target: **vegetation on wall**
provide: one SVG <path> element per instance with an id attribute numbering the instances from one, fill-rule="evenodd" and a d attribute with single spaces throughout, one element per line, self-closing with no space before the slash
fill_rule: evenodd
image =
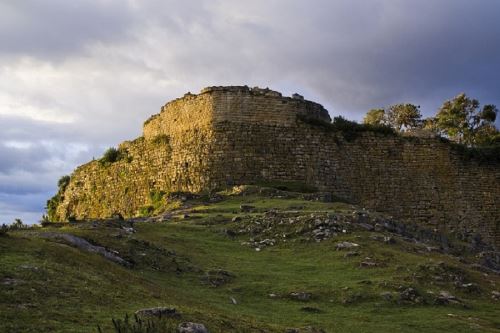
<path id="1" fill-rule="evenodd" d="M 126 160 L 127 162 L 131 162 L 132 160 L 131 156 L 129 156 L 127 150 L 123 149 L 117 149 L 113 147 L 109 147 L 104 153 L 103 156 L 99 161 L 102 165 L 106 166 L 119 161 L 122 160 Z"/>
<path id="2" fill-rule="evenodd" d="M 57 184 L 58 184 L 58 192 L 51 198 L 47 201 L 46 205 L 47 217 L 49 221 L 55 221 L 57 220 L 57 216 L 56 211 L 59 204 L 63 201 L 64 197 L 64 193 L 71 179 L 69 175 L 65 175 L 60 178 Z"/>
<path id="3" fill-rule="evenodd" d="M 348 120 L 341 116 L 334 117 L 332 122 L 328 122 L 314 118 L 308 117 L 304 115 L 298 114 L 297 119 L 305 123 L 319 127 L 320 127 L 327 131 L 336 132 L 340 132 L 344 137 L 347 141 L 352 141 L 356 139 L 360 133 L 368 131 L 378 133 L 385 135 L 396 135 L 394 129 L 389 126 L 382 124 L 367 124 L 365 123 L 361 124 L 354 121 Z"/>

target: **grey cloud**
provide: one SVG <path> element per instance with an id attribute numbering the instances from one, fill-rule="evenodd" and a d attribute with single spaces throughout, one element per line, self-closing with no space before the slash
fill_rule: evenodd
<path id="1" fill-rule="evenodd" d="M 411 0 L 407 1 L 379 0 L 368 1 L 354 0 L 265 0 L 239 2 L 226 0 L 176 1 L 171 0 L 41 1 L 3 1 L 0 6 L 0 204 L 8 202 L 9 214 L 40 209 L 44 203 L 32 204 L 40 193 L 53 193 L 57 178 L 82 162 L 99 156 L 106 147 L 140 135 L 142 122 L 167 101 L 188 91 L 195 92 L 207 85 L 243 84 L 265 86 L 290 94 L 298 92 L 325 105 L 333 115 L 341 114 L 359 120 L 368 109 L 403 102 L 419 103 L 427 115 L 433 114 L 443 101 L 463 91 L 485 103 L 500 104 L 498 76 L 500 72 L 499 2 L 495 0 Z M 6 147 L 4 143 L 12 140 L 31 143 L 33 148 L 25 150 Z M 17 106 L 14 112 L 2 100 Z M 84 144 L 88 149 L 74 152 Z"/>
<path id="2" fill-rule="evenodd" d="M 132 20 L 130 9 L 126 2 L 120 1 L 51 0 L 50 2 L 34 0 L 14 1 L 7 1 L 0 2 L 0 53 L 14 53 L 41 56 L 50 59 L 55 60 L 82 50 L 88 42 L 97 41 L 104 42 L 117 41 L 125 37 Z"/>

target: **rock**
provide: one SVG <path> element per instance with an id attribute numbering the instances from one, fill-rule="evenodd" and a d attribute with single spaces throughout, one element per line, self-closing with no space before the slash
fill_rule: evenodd
<path id="1" fill-rule="evenodd" d="M 461 302 L 458 298 L 445 291 L 441 291 L 435 301 L 435 304 L 440 305 L 445 305 L 451 303 L 456 303 L 454 304 L 461 303 Z"/>
<path id="2" fill-rule="evenodd" d="M 491 298 L 496 301 L 500 300 L 500 292 L 496 291 L 492 291 L 491 294 Z"/>
<path id="3" fill-rule="evenodd" d="M 270 246 L 274 246 L 276 241 L 275 239 L 265 239 L 259 242 L 260 245 Z"/>
<path id="4" fill-rule="evenodd" d="M 97 253 L 101 255 L 108 260 L 120 264 L 124 266 L 132 266 L 129 262 L 122 258 L 118 256 L 116 250 L 115 252 L 109 251 L 105 248 L 101 246 L 94 245 L 90 243 L 86 240 L 82 238 L 69 234 L 48 232 L 42 233 L 39 236 L 43 238 L 56 239 L 62 240 L 72 246 L 84 251 L 89 252 Z"/>
<path id="5" fill-rule="evenodd" d="M 419 300 L 420 295 L 417 290 L 413 289 L 415 288 L 409 287 L 411 288 L 407 288 L 400 292 L 400 300 L 402 301 L 417 302 L 418 298 Z"/>
<path id="6" fill-rule="evenodd" d="M 235 298 L 234 297 L 230 297 L 231 302 L 233 305 L 237 305 L 238 304 Z"/>
<path id="7" fill-rule="evenodd" d="M 241 204 L 240 206 L 240 210 L 243 212 L 252 212 L 255 208 L 255 206 L 245 204 Z"/>
<path id="8" fill-rule="evenodd" d="M 121 213 L 117 212 L 116 212 L 111 215 L 111 219 L 118 220 L 124 220 L 124 219 Z"/>
<path id="9" fill-rule="evenodd" d="M 389 236 L 384 236 L 384 240 L 383 238 L 384 243 L 389 244 L 395 244 L 396 242 L 394 238 Z"/>
<path id="10" fill-rule="evenodd" d="M 178 333 L 208 333 L 208 331 L 203 324 L 196 323 L 190 322 L 185 322 L 178 325 Z"/>
<path id="11" fill-rule="evenodd" d="M 221 195 L 216 193 L 212 194 L 211 194 L 209 198 L 209 202 L 212 203 L 217 203 L 223 200 L 225 198 Z"/>
<path id="12" fill-rule="evenodd" d="M 235 222 L 239 222 L 243 219 L 239 216 L 234 216 L 236 217 L 233 217 L 231 221 L 234 223 Z"/>
<path id="13" fill-rule="evenodd" d="M 376 267 L 379 265 L 375 262 L 371 261 L 363 261 L 360 263 L 360 267 L 363 268 L 371 268 Z"/>
<path id="14" fill-rule="evenodd" d="M 122 228 L 126 233 L 131 234 L 136 232 L 136 230 L 132 227 L 122 227 Z"/>
<path id="15" fill-rule="evenodd" d="M 473 283 L 467 283 L 461 284 L 463 283 L 458 283 L 457 286 L 457 288 L 461 289 L 468 293 L 474 294 L 478 294 L 481 293 L 481 289 L 477 284 Z"/>
<path id="16" fill-rule="evenodd" d="M 305 326 L 307 327 L 299 328 L 289 328 L 285 330 L 285 333 L 327 333 L 322 329 L 310 326 Z"/>
<path id="17" fill-rule="evenodd" d="M 391 301 L 393 298 L 393 296 L 391 292 L 383 292 L 381 293 L 380 294 L 380 295 L 383 299 L 387 301 Z"/>
<path id="18" fill-rule="evenodd" d="M 374 230 L 374 226 L 370 225 L 372 224 L 364 223 L 358 223 L 357 226 L 363 229 L 368 231 L 372 231 Z"/>
<path id="19" fill-rule="evenodd" d="M 311 299 L 312 295 L 311 293 L 303 292 L 292 292 L 291 294 L 290 292 L 290 297 L 293 299 L 301 301 L 308 301 Z"/>
<path id="20" fill-rule="evenodd" d="M 13 278 L 6 277 L 1 280 L 1 284 L 4 285 L 16 285 L 21 281 Z"/>
<path id="21" fill-rule="evenodd" d="M 274 293 L 270 293 L 268 296 L 271 298 L 277 298 L 278 296 L 278 295 Z"/>
<path id="22" fill-rule="evenodd" d="M 225 270 L 219 269 L 215 269 L 217 270 L 211 270 L 207 272 L 206 273 L 202 278 L 202 282 L 203 281 L 215 287 L 218 287 L 227 283 L 231 282 L 233 278 L 233 275 L 229 272 Z"/>
<path id="23" fill-rule="evenodd" d="M 340 242 L 336 244 L 336 249 L 338 250 L 342 250 L 351 249 L 359 247 L 359 244 L 354 243 L 350 242 Z"/>
<path id="24" fill-rule="evenodd" d="M 179 317 L 180 315 L 176 310 L 175 308 L 163 307 L 157 307 L 153 308 L 149 308 L 137 310 L 135 313 L 136 315 L 141 316 L 164 317 Z"/>
<path id="25" fill-rule="evenodd" d="M 350 251 L 346 253 L 345 252 L 344 258 L 347 258 L 355 256 L 359 256 L 360 254 L 359 252 L 355 251 Z"/>

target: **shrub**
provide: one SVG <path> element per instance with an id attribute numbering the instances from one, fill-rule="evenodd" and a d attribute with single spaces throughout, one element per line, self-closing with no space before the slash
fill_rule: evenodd
<path id="1" fill-rule="evenodd" d="M 146 206 L 140 207 L 138 211 L 138 215 L 142 217 L 146 217 L 151 216 L 151 215 L 154 211 L 155 210 L 153 206 L 152 205 L 148 205 Z"/>
<path id="2" fill-rule="evenodd" d="M 66 176 L 62 176 L 58 181 L 58 187 L 60 192 L 64 192 L 64 191 L 69 184 L 69 183 L 71 179 L 69 175 L 64 175 Z"/>
<path id="3" fill-rule="evenodd" d="M 120 154 L 119 150 L 113 147 L 111 147 L 105 151 L 102 158 L 100 159 L 101 163 L 113 163 L 119 160 L 120 158 Z"/>
<path id="4" fill-rule="evenodd" d="M 395 130 L 389 126 L 385 125 L 375 124 L 360 124 L 356 122 L 352 121 L 346 119 L 341 116 L 334 117 L 332 122 L 327 122 L 319 119 L 313 118 L 303 115 L 297 115 L 297 119 L 305 123 L 315 126 L 319 127 L 327 131 L 336 132 L 340 132 L 347 141 L 352 141 L 356 139 L 361 132 L 372 132 L 379 133 L 385 135 L 398 136 Z"/>
<path id="5" fill-rule="evenodd" d="M 154 144 L 159 145 L 165 144 L 165 145 L 170 143 L 170 137 L 165 134 L 162 134 L 155 136 L 152 141 Z"/>
<path id="6" fill-rule="evenodd" d="M 3 224 L 0 227 L 0 237 L 2 236 L 6 236 L 8 231 L 9 231 L 9 229 L 7 225 Z"/>

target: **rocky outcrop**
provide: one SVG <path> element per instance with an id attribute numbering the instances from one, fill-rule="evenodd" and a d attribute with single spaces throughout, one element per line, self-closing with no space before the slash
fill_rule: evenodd
<path id="1" fill-rule="evenodd" d="M 487 162 L 466 158 L 449 144 L 429 136 L 403 137 L 372 132 L 348 133 L 333 131 L 322 125 L 331 120 L 323 106 L 299 97 L 283 97 L 280 93 L 267 89 L 240 87 L 209 87 L 197 95 L 188 94 L 163 106 L 161 112 L 145 122 L 143 137 L 120 145 L 121 159 L 113 163 L 91 162 L 76 169 L 56 211 L 56 219 L 60 220 L 110 217 L 118 212 L 125 217 L 134 216 L 145 207 L 154 206 L 163 192 L 198 192 L 216 189 L 236 184 L 247 184 L 270 181 L 303 183 L 365 207 L 392 215 L 402 221 L 410 221 L 449 231 L 470 235 L 479 235 L 483 239 L 499 247 L 500 243 L 498 200 L 500 196 L 500 168 L 497 162 Z"/>

